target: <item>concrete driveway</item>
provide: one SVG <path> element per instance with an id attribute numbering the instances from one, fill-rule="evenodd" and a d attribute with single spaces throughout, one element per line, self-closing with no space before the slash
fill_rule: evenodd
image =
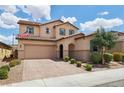
<path id="1" fill-rule="evenodd" d="M 94 72 L 84 73 L 72 75 L 64 76 L 56 77 L 52 78 L 42 79 L 27 81 L 18 83 L 15 83 L 11 84 L 5 86 L 9 87 L 8 86 L 16 87 L 14 86 L 21 87 L 89 87 L 93 86 L 106 87 L 110 86 L 108 87 L 119 86 L 124 87 L 124 68 L 118 68 L 120 69 L 115 69 L 100 71 Z"/>
<path id="2" fill-rule="evenodd" d="M 48 59 L 41 59 L 37 60 L 24 60 L 23 67 L 23 74 L 22 79 L 23 81 L 27 80 L 40 79 L 51 77 L 61 76 L 66 75 L 76 74 L 80 73 L 85 72 L 82 68 L 78 68 L 74 65 L 72 65 L 67 62 L 60 61 L 56 61 Z"/>

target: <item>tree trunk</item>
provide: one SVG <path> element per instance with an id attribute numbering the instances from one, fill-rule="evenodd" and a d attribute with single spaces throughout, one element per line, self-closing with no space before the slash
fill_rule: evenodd
<path id="1" fill-rule="evenodd" d="M 102 63 L 103 64 L 105 64 L 103 56 L 104 52 L 104 48 L 102 48 L 101 51 Z"/>
<path id="2" fill-rule="evenodd" d="M 105 61 L 103 56 L 106 51 L 106 48 L 104 46 L 102 49 L 102 55 L 101 53 L 102 57 L 102 64 L 105 64 Z"/>

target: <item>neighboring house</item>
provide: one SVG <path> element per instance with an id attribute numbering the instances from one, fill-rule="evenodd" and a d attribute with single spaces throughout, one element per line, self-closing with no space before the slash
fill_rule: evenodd
<path id="1" fill-rule="evenodd" d="M 94 36 L 94 34 L 92 34 L 85 36 L 83 33 L 79 32 L 79 28 L 72 24 L 68 22 L 64 22 L 60 20 L 55 20 L 50 22 L 44 23 L 40 23 L 36 22 L 26 21 L 20 20 L 19 22 L 18 20 L 19 28 L 19 35 L 17 36 L 18 42 L 18 58 L 23 59 L 34 59 L 49 58 L 54 59 L 58 58 L 62 59 L 65 56 L 69 56 L 79 60 L 89 60 L 90 51 L 91 47 L 90 46 L 90 40 L 92 40 Z"/>
<path id="2" fill-rule="evenodd" d="M 111 50 L 112 52 L 116 51 L 117 52 L 124 52 L 124 32 L 112 31 L 111 32 L 115 33 L 118 37 L 117 41 L 114 48 Z"/>
<path id="3" fill-rule="evenodd" d="M 9 57 L 12 52 L 12 47 L 11 46 L 6 44 L 2 42 L 0 42 L 0 60 L 4 58 L 5 56 L 8 57 Z"/>

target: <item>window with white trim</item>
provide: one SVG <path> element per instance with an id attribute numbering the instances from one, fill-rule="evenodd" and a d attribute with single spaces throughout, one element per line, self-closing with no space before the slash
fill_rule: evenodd
<path id="1" fill-rule="evenodd" d="M 30 26 L 27 26 L 26 31 L 26 33 L 30 34 L 34 34 L 34 27 Z"/>

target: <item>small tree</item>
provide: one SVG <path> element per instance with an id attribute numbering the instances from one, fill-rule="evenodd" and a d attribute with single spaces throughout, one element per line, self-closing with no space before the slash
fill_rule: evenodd
<path id="1" fill-rule="evenodd" d="M 117 36 L 111 32 L 106 32 L 104 28 L 100 27 L 102 28 L 97 29 L 94 39 L 92 40 L 95 44 L 96 46 L 97 44 L 98 50 L 98 51 L 101 55 L 102 59 L 102 63 L 104 64 L 103 55 L 105 51 L 106 53 L 106 50 L 108 50 L 114 47 L 117 39 Z"/>

